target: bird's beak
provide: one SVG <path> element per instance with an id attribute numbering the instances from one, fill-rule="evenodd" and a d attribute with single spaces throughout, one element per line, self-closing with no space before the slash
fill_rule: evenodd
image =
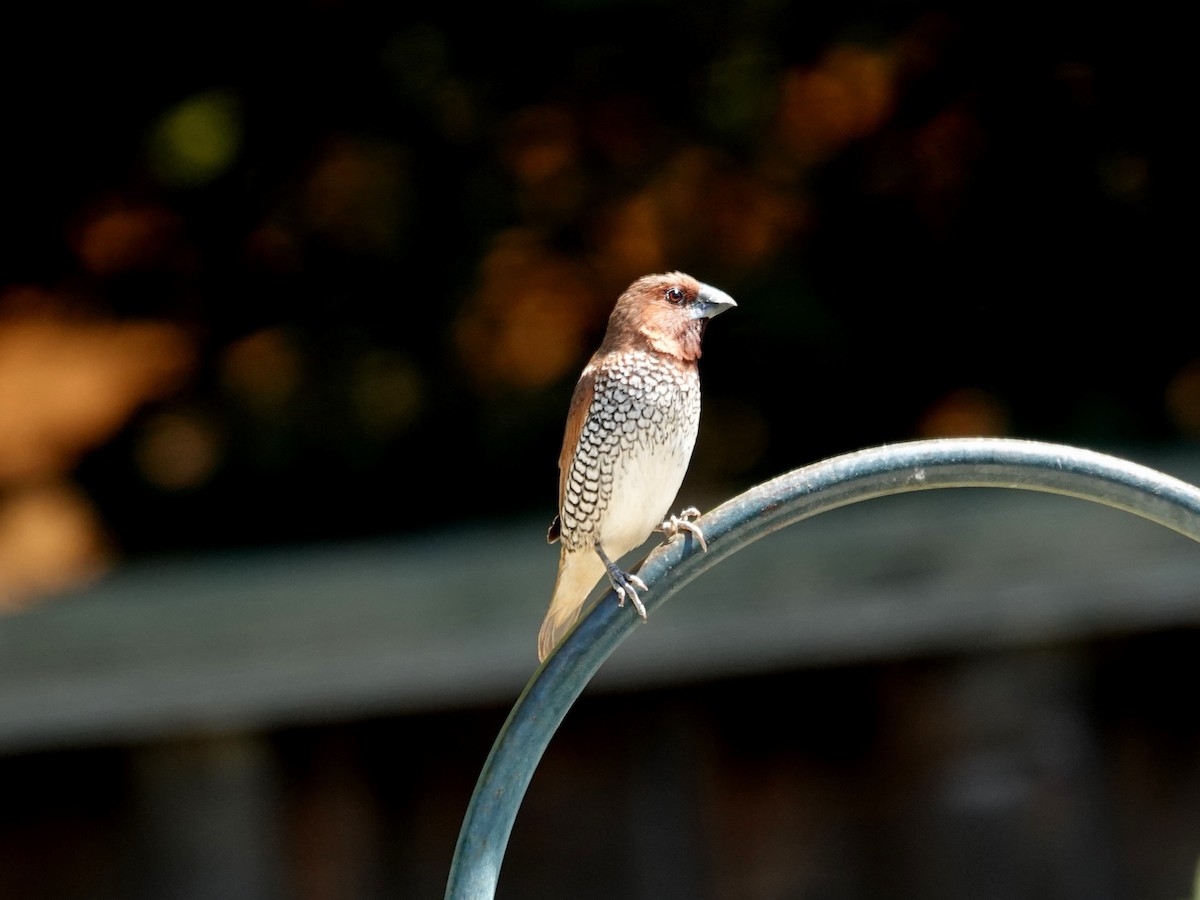
<path id="1" fill-rule="evenodd" d="M 738 305 L 727 293 L 706 284 L 701 284 L 697 302 L 692 307 L 692 315 L 696 318 L 711 318 Z"/>

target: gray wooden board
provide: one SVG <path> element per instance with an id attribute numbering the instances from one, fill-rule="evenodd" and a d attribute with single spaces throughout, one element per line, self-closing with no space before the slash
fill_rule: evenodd
<path id="1" fill-rule="evenodd" d="M 87 589 L 0 620 L 0 748 L 7 751 L 241 729 L 512 702 L 536 666 L 535 637 L 553 582 L 558 548 L 545 545 L 541 520 L 479 524 L 403 539 L 237 553 L 130 564 Z M 963 489 L 894 496 L 829 513 L 758 541 L 687 587 L 620 648 L 595 678 L 594 690 L 624 690 L 756 672 L 1051 642 L 1200 624 L 1200 545 L 1129 514 L 1075 499 L 1016 491 Z M 1194 483 L 1200 472 L 1200 458 L 1136 459 Z"/>

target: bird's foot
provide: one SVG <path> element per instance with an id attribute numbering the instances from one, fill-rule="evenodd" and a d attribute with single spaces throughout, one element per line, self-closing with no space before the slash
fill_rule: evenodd
<path id="1" fill-rule="evenodd" d="M 672 515 L 659 526 L 658 530 L 666 536 L 668 542 L 684 531 L 688 532 L 696 538 L 704 552 L 707 552 L 707 544 L 701 529 L 693 522 L 702 515 L 696 507 L 690 507 L 683 510 L 678 516 Z"/>
<path id="2" fill-rule="evenodd" d="M 644 591 L 648 589 L 644 581 L 634 574 L 624 572 L 615 565 L 606 561 L 606 567 L 609 580 L 618 599 L 618 606 L 623 607 L 627 596 L 644 622 L 647 618 L 646 611 L 637 591 Z"/>

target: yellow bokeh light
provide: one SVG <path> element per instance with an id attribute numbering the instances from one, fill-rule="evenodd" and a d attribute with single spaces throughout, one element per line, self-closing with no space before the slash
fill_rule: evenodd
<path id="1" fill-rule="evenodd" d="M 352 385 L 352 400 L 359 419 L 369 433 L 379 436 L 388 436 L 401 431 L 413 423 L 421 411 L 425 391 L 420 370 L 408 357 L 402 354 L 375 350 L 363 356 L 355 366 Z"/>
<path id="2" fill-rule="evenodd" d="M 240 110 L 236 97 L 227 91 L 211 90 L 187 98 L 164 113 L 152 129 L 149 147 L 150 163 L 155 174 L 166 184 L 180 187 L 207 184 L 223 174 L 234 162 L 242 144 L 242 130 Z"/>

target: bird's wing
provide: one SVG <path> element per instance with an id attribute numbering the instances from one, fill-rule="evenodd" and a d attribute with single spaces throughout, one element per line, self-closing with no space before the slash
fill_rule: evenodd
<path id="1" fill-rule="evenodd" d="M 595 365 L 589 364 L 583 371 L 573 393 L 568 413 L 563 443 L 559 459 L 559 468 L 560 474 L 558 500 L 558 510 L 561 511 L 565 495 L 567 480 L 583 428 L 593 401 L 596 377 Z"/>

